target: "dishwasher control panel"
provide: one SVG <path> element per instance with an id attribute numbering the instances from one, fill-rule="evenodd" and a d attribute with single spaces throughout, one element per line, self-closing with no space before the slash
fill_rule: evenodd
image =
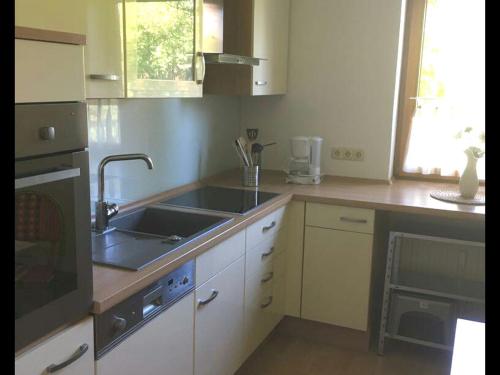
<path id="1" fill-rule="evenodd" d="M 190 260 L 178 268 L 101 314 L 94 316 L 95 348 L 95 358 L 99 359 L 115 346 L 139 329 L 149 321 L 168 308 L 183 297 L 193 291 L 195 286 L 195 260 Z"/>

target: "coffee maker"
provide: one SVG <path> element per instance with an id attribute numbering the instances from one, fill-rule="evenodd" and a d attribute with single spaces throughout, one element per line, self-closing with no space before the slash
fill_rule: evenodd
<path id="1" fill-rule="evenodd" d="M 323 139 L 319 137 L 312 137 L 298 136 L 290 139 L 291 155 L 287 172 L 286 183 L 307 184 L 319 184 L 323 175 L 321 173 L 321 147 Z"/>

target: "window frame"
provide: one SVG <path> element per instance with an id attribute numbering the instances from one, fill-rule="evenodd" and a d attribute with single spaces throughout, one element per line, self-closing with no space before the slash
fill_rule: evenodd
<path id="1" fill-rule="evenodd" d="M 405 25 L 401 66 L 400 87 L 398 102 L 398 109 L 395 148 L 393 164 L 393 178 L 406 179 L 423 180 L 439 182 L 451 182 L 458 183 L 461 175 L 457 173 L 453 176 L 442 176 L 438 174 L 424 174 L 415 172 L 411 173 L 403 171 L 404 161 L 408 148 L 412 118 L 415 112 L 417 102 L 414 98 L 418 97 L 418 87 L 424 35 L 423 34 L 425 22 L 427 4 L 427 0 L 408 0 L 406 3 Z M 480 180 L 480 184 L 484 186 L 484 180 Z"/>

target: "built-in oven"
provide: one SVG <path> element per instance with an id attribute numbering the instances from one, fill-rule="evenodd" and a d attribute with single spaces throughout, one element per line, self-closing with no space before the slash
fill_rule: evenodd
<path id="1" fill-rule="evenodd" d="M 15 109 L 15 305 L 15 347 L 16 351 L 56 329 L 81 318 L 89 312 L 92 301 L 92 274 L 90 228 L 90 199 L 88 166 L 86 104 L 79 102 L 70 103 L 16 104 Z"/>

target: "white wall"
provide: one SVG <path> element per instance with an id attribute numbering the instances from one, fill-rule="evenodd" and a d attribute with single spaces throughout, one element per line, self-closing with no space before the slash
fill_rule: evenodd
<path id="1" fill-rule="evenodd" d="M 256 127 L 260 129 L 259 140 L 264 142 L 277 141 L 278 145 L 266 149 L 263 154 L 263 168 L 282 169 L 286 167 L 289 154 L 289 138 L 298 135 L 313 135 L 324 137 L 322 161 L 324 172 L 333 175 L 381 179 L 389 179 L 392 174 L 392 152 L 393 144 L 395 100 L 397 96 L 398 52 L 403 0 L 291 0 L 290 39 L 288 81 L 288 94 L 284 96 L 242 98 L 241 129 L 243 135 L 247 127 Z M 365 162 L 341 161 L 331 159 L 330 154 L 332 146 L 341 146 L 361 148 L 365 150 Z"/>

